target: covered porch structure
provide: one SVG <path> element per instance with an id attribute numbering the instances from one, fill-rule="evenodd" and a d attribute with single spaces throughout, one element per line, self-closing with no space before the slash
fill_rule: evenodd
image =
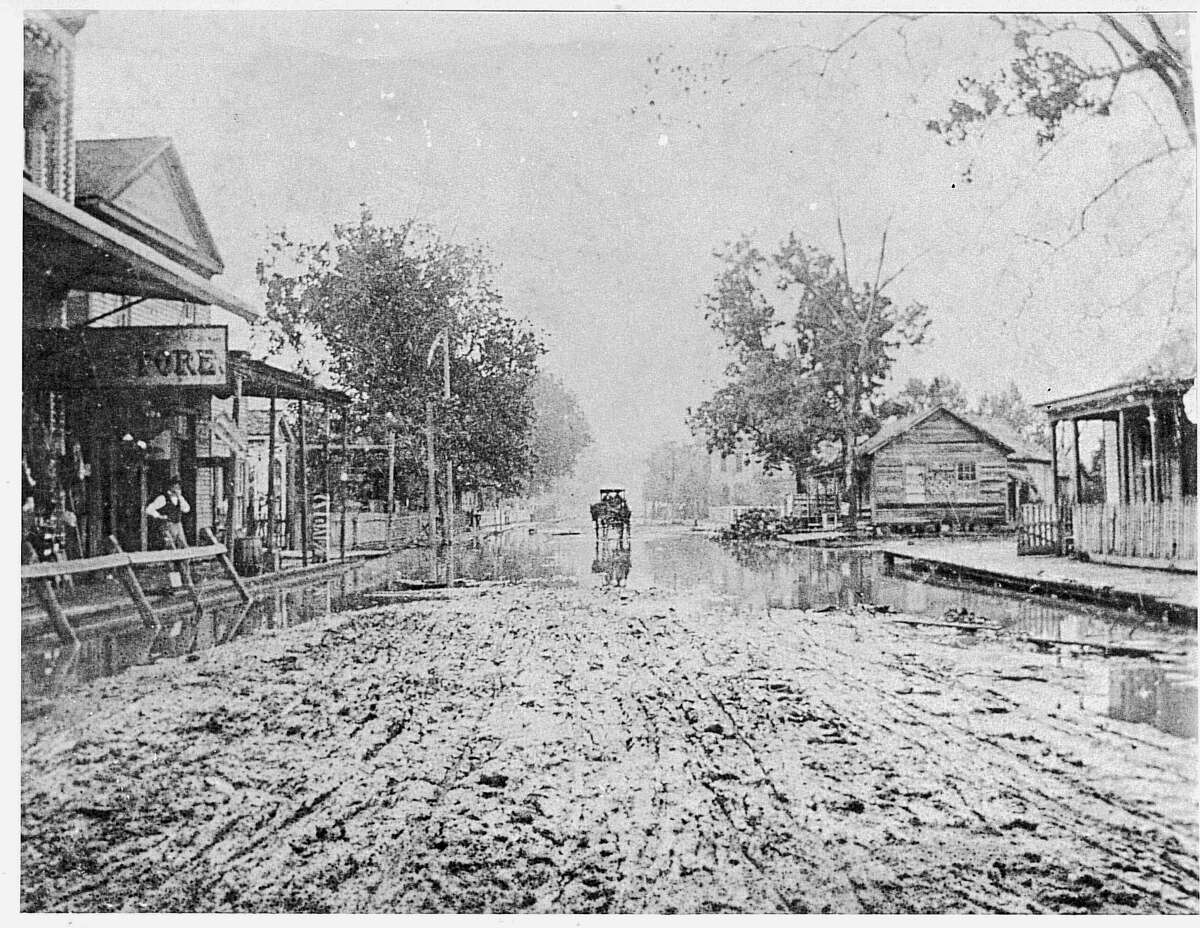
<path id="1" fill-rule="evenodd" d="M 1188 364 L 1186 351 L 1177 350 L 1169 371 L 1154 365 L 1140 377 L 1103 389 L 1039 404 L 1050 421 L 1057 518 L 1077 557 L 1122 564 L 1196 569 L 1197 428 L 1184 409 L 1184 396 L 1194 387 L 1195 356 L 1193 343 Z M 1080 428 L 1091 422 L 1092 442 L 1086 455 L 1081 449 Z M 1067 460 L 1060 460 L 1065 445 Z"/>

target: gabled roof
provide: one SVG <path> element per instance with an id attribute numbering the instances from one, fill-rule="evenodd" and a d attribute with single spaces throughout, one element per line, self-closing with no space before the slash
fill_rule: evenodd
<path id="1" fill-rule="evenodd" d="M 168 253 L 197 272 L 211 276 L 224 270 L 224 265 L 171 139 L 164 137 L 82 140 L 76 143 L 76 205 L 131 233 L 158 250 Z"/>
<path id="2" fill-rule="evenodd" d="M 860 454 L 865 457 L 873 455 L 897 438 L 932 418 L 939 413 L 943 413 L 955 419 L 1005 451 L 1007 457 L 1013 460 L 1034 461 L 1050 461 L 1049 454 L 1024 441 L 1006 423 L 953 411 L 941 404 L 929 410 L 918 412 L 906 417 L 893 420 L 886 424 L 861 447 Z"/>
<path id="3" fill-rule="evenodd" d="M 1051 463 L 1049 451 L 1027 440 L 1013 427 L 1003 420 L 971 414 L 960 414 L 959 417 L 967 421 L 979 431 L 989 435 L 1012 449 L 1008 456 L 1009 460 L 1016 461 L 1041 462 Z"/>

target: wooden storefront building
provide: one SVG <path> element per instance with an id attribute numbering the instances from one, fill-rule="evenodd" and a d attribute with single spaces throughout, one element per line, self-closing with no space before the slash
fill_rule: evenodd
<path id="1" fill-rule="evenodd" d="M 151 546 L 145 507 L 174 474 L 182 478 L 184 494 L 193 503 L 184 528 L 193 542 L 200 527 L 216 527 L 228 541 L 243 533 L 247 442 L 239 420 L 244 396 L 341 404 L 346 398 L 230 349 L 222 313 L 252 321 L 257 310 L 212 281 L 224 267 L 172 142 L 164 138 L 118 139 L 77 142 L 73 131 L 75 37 L 86 21 L 85 15 L 50 10 L 25 17 L 22 350 L 22 512 L 25 537 L 59 538 L 68 557 L 103 554 L 110 535 L 129 551 Z"/>

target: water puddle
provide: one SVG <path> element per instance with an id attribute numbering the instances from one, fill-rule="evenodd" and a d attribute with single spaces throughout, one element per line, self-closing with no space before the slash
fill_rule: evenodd
<path id="1" fill-rule="evenodd" d="M 973 616 L 1017 633 L 1071 641 L 1121 642 L 1131 639 L 1186 654 L 1163 662 L 1114 658 L 1104 661 L 1108 679 L 1108 715 L 1114 719 L 1150 725 L 1178 737 L 1196 737 L 1195 636 L 1192 630 L 1162 627 L 1139 615 L 918 575 L 884 563 L 882 555 L 865 550 L 761 547 L 728 549 L 698 534 L 666 529 L 637 529 L 628 547 L 597 542 L 590 531 L 569 535 L 572 526 L 531 533 L 521 530 L 477 544 L 456 546 L 452 577 L 467 582 L 531 580 L 549 584 L 637 590 L 652 588 L 697 592 L 714 608 L 800 610 L 869 604 L 937 620 L 952 614 Z M 341 611 L 388 602 L 389 598 L 367 595 L 391 590 L 391 602 L 439 597 L 437 592 L 404 591 L 421 581 L 445 583 L 452 566 L 423 549 L 412 549 L 363 563 L 331 578 L 271 592 L 246 609 L 237 604 L 207 608 L 200 617 L 177 621 L 157 637 L 134 620 L 129 627 L 84 637 L 78 654 L 72 656 L 49 635 L 25 646 L 22 653 L 23 707 L 35 706 L 81 682 L 119 673 L 136 664 L 199 652 L 237 638 L 300 624 Z"/>

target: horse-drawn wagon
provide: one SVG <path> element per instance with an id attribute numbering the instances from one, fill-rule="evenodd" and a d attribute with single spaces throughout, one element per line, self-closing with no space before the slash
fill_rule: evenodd
<path id="1" fill-rule="evenodd" d="M 623 543 L 630 530 L 631 512 L 625 498 L 625 491 L 622 487 L 608 486 L 600 489 L 600 500 L 589 507 L 597 540 L 603 537 L 607 539 L 611 530 L 616 529 L 618 533 L 618 544 Z"/>

